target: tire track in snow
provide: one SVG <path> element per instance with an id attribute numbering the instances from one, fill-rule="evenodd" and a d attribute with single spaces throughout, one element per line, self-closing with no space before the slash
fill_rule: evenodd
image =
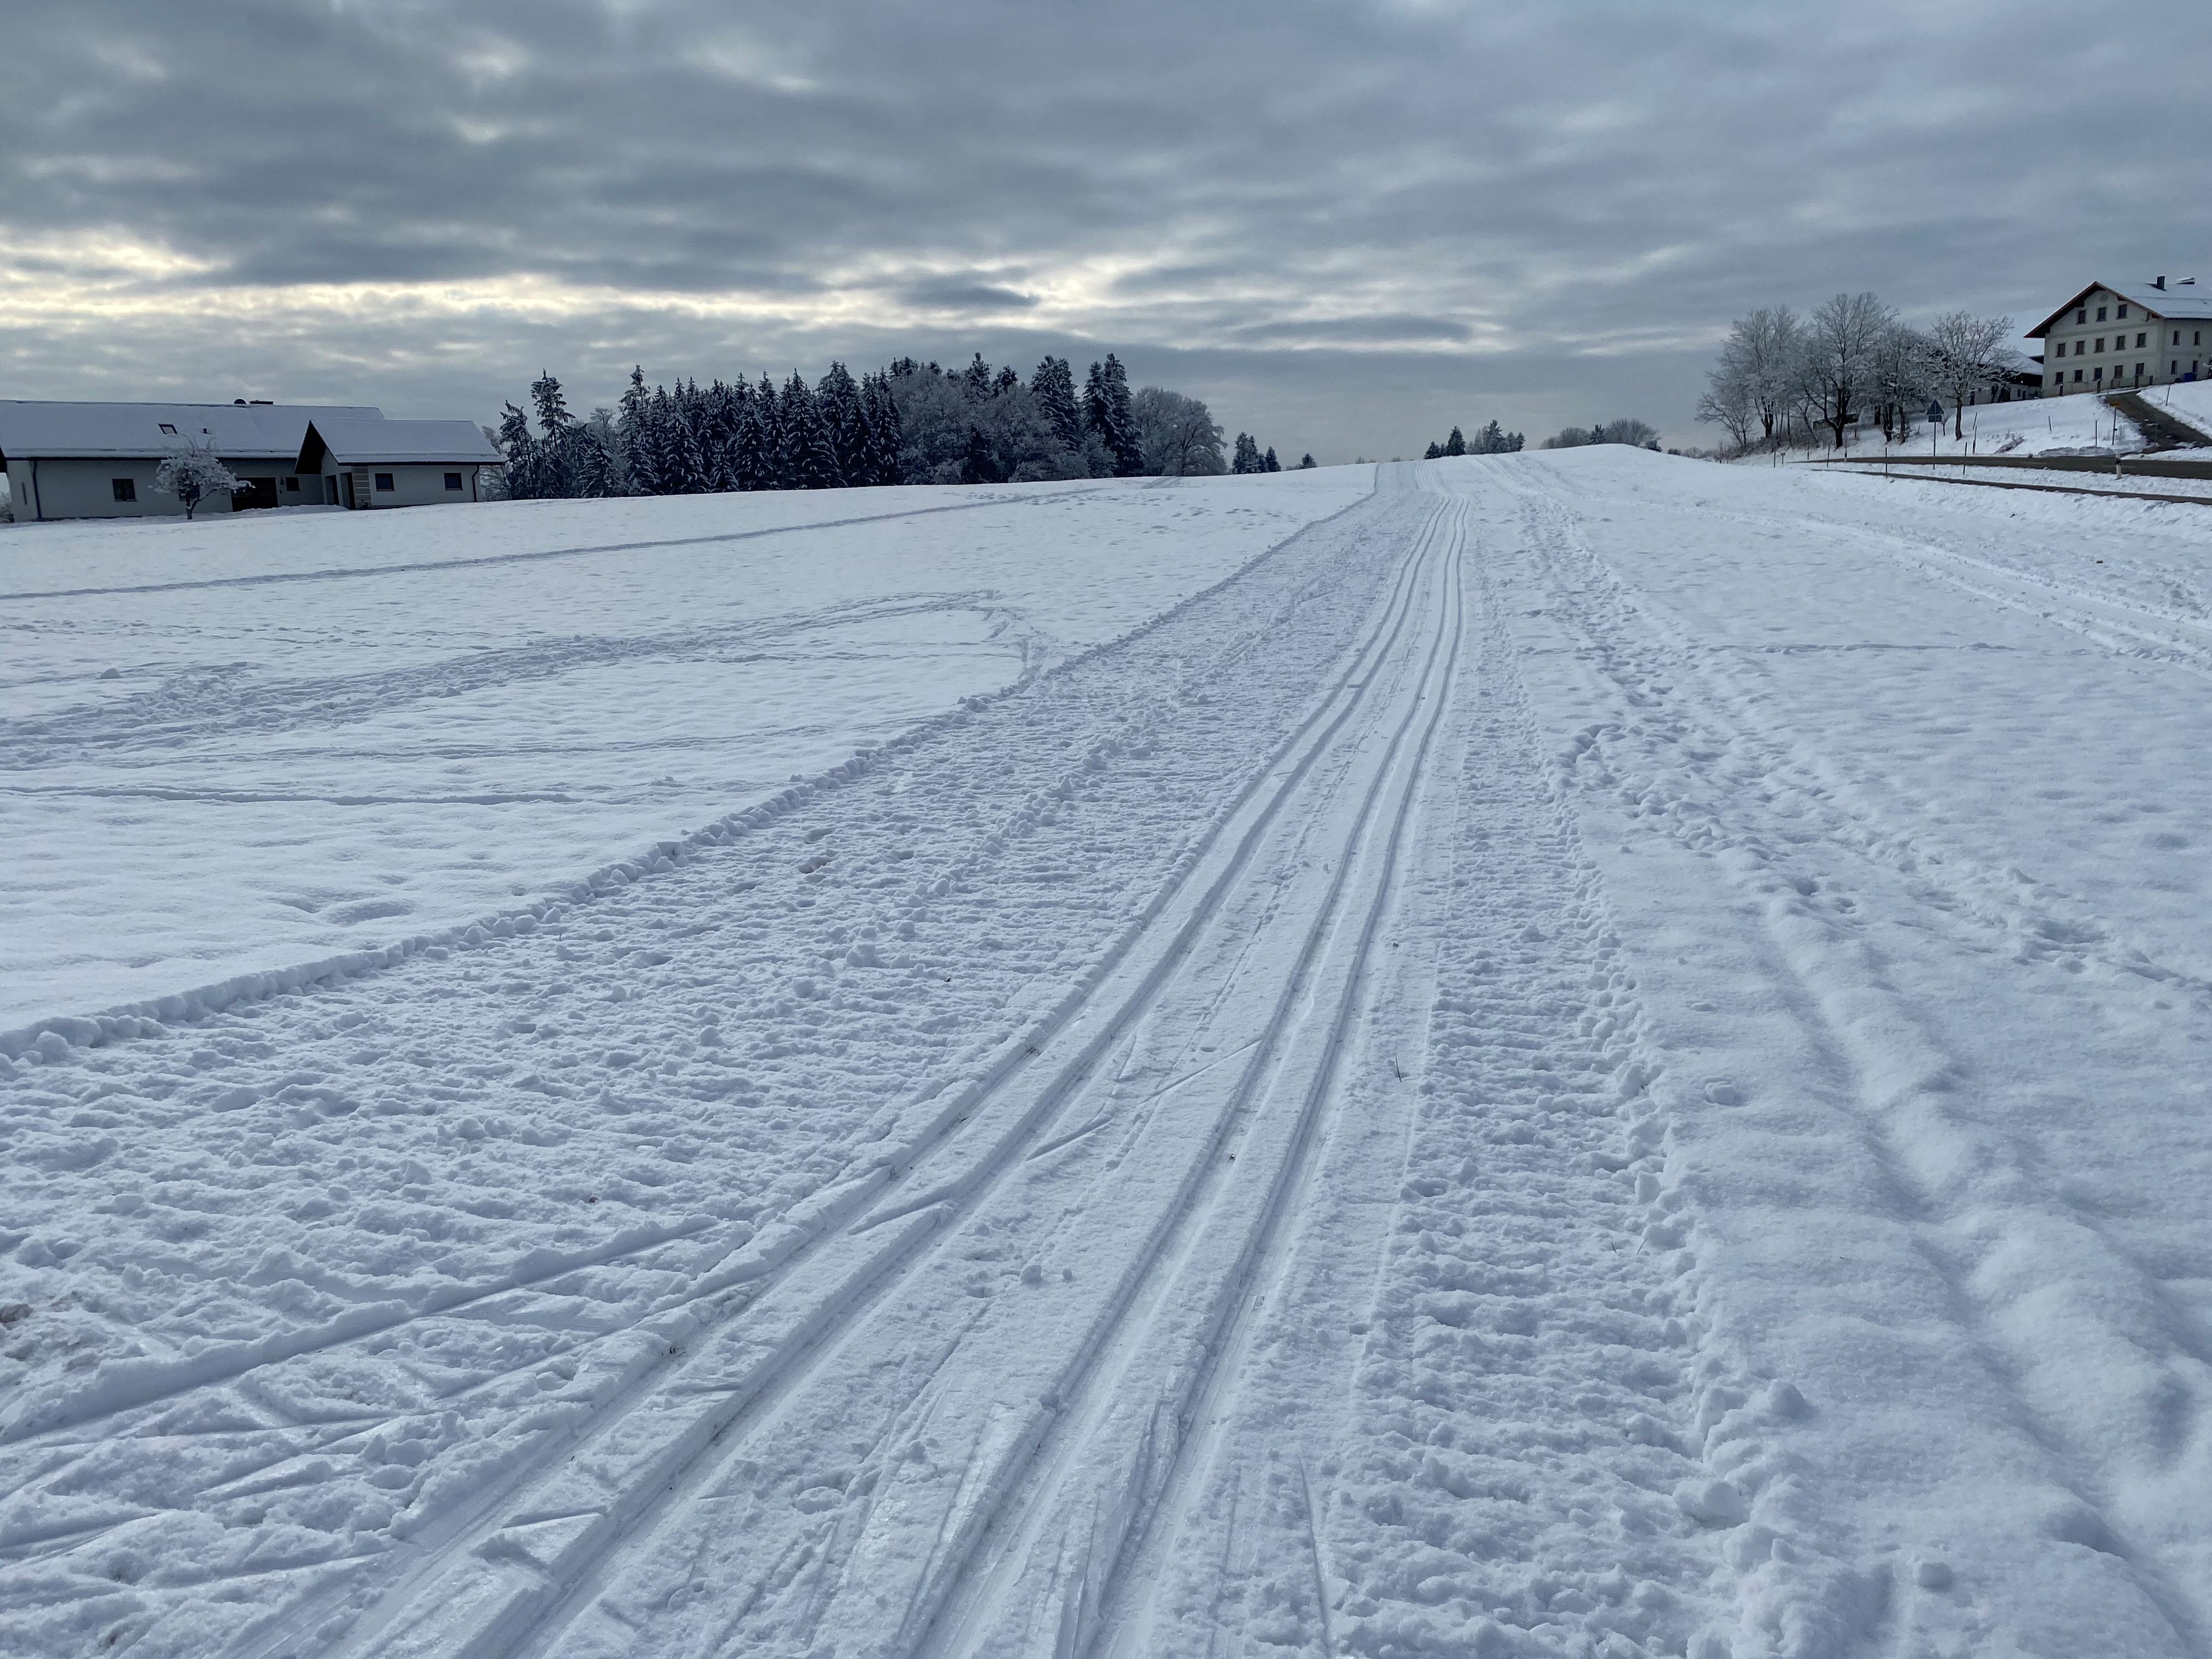
<path id="1" fill-rule="evenodd" d="M 1643 670 L 1643 678 L 1659 690 L 1634 692 L 1631 707 L 1656 707 L 1674 693 L 1662 683 L 1668 672 L 1689 676 L 1703 687 L 1719 726 L 1709 750 L 1742 757 L 1732 776 L 1723 776 L 1710 761 L 1693 769 L 1719 788 L 1782 781 L 1838 848 L 1910 878 L 1942 898 L 1942 908 L 2004 931 L 2023 960 L 2051 961 L 2064 966 L 2088 957 L 2118 972 L 2169 986 L 2212 1012 L 2212 979 L 2154 957 L 2142 943 L 2077 895 L 2033 880 L 2014 868 L 1998 868 L 1925 827 L 1899 828 L 1893 810 L 1879 806 L 1844 769 L 1759 714 L 1757 700 L 1725 662 L 1697 645 L 1688 628 L 1649 594 L 1636 591 L 1571 528 L 1571 510 L 1553 497 L 1529 510 L 1548 518 L 1537 534 L 1556 546 L 1568 537 L 1572 555 L 1610 592 L 1618 639 L 1640 629 L 1668 654 L 1665 665 Z M 1921 563 L 1900 557 L 1892 542 L 1853 526 L 1740 515 L 1745 522 L 1776 523 L 1874 547 L 1875 554 L 1921 573 Z M 1585 728 L 1574 741 L 1583 751 L 1622 735 L 1619 722 Z M 2009 599 L 1954 582 L 1954 590 L 2011 609 L 2026 609 Z M 1677 761 L 1690 762 L 1690 745 L 1677 743 Z M 2067 625 L 2044 611 L 2032 611 L 2039 619 Z M 2106 645 L 2116 658 L 2134 653 Z"/>
<path id="2" fill-rule="evenodd" d="M 2021 1462 L 2036 1471 L 2051 1506 L 2033 1571 L 2056 1583 L 2085 1571 L 2063 1547 L 2076 1544 L 2127 1564 L 2121 1584 L 2094 1588 L 2095 1568 L 2073 1594 L 2163 1651 L 2203 1652 L 2212 1617 L 2203 1594 L 2201 1540 L 2212 1516 L 2192 1470 L 2204 1457 L 2203 1418 L 2212 1357 L 2154 1273 L 2092 1213 L 2058 1196 L 2058 1177 L 2027 1142 L 1976 1115 L 1969 1070 L 1903 993 L 1850 918 L 1860 907 L 1831 871 L 1817 884 L 1789 873 L 1809 818 L 1826 842 L 1861 862 L 1866 886 L 1919 909 L 1953 949 L 1977 945 L 1958 925 L 1966 903 L 1927 904 L 1928 871 L 1901 861 L 1830 766 L 1804 757 L 1804 740 L 1771 726 L 1720 669 L 1691 649 L 1654 600 L 1632 590 L 1580 533 L 1574 508 L 1539 488 L 1525 509 L 1543 590 L 1584 644 L 1584 657 L 1650 724 L 1667 729 L 1665 764 L 1650 750 L 1656 734 L 1610 727 L 1601 746 L 1581 745 L 1568 765 L 1599 764 L 1601 785 L 1636 798 L 1642 817 L 1662 808 L 1662 831 L 1705 854 L 1767 932 L 1814 1047 L 1843 1058 L 1852 1095 L 1844 1103 L 1908 1226 L 1933 1236 L 1912 1252 L 1940 1284 L 1960 1334 L 1959 1363 L 1976 1367 L 2029 1434 Z M 1864 1566 L 1797 1562 L 1747 1586 L 1744 1622 L 1755 1640 L 1796 1623 L 1842 1643 L 1870 1634 L 1887 1590 Z M 1744 750 L 1746 739 L 1775 776 L 1798 779 L 1782 802 L 1794 816 L 1762 823 L 1744 792 L 1729 787 L 1707 757 Z M 2085 1400 L 2071 1372 L 2086 1355 L 2166 1382 L 2145 1401 Z M 1741 1440 L 1760 1431 L 1738 1418 L 1748 1391 L 1725 1382 L 1707 1390 L 1715 1431 Z M 2150 1419 L 2174 1410 L 2177 1394 L 2197 1430 L 2171 1436 Z M 2130 1471 L 2134 1446 L 2166 1446 L 2158 1471 Z M 1705 786 L 1695 797 L 1663 776 L 1671 766 Z M 1781 1510 L 1754 1509 L 1751 1525 L 1783 1524 Z M 2142 971 L 2139 956 L 2114 955 L 2115 971 Z M 1951 854 L 1943 860 L 1972 873 L 1973 860 Z M 1972 1398 L 1971 1383 L 1952 1382 L 1955 1399 Z M 1923 885 L 1894 891 L 1907 871 Z"/>
<path id="3" fill-rule="evenodd" d="M 444 655 L 405 667 L 319 678 L 246 679 L 234 672 L 198 672 L 151 691 L 52 714 L 0 722 L 0 766 L 33 765 L 56 744 L 92 750 L 111 745 L 170 743 L 367 720 L 425 699 L 462 696 L 604 665 L 674 657 L 744 662 L 799 640 L 896 618 L 963 610 L 990 616 L 1002 608 L 996 592 L 911 593 L 726 625 L 625 637 L 582 636 Z"/>
<path id="4" fill-rule="evenodd" d="M 865 514 L 767 528 L 685 538 L 643 540 L 488 556 L 465 560 L 436 561 L 126 586 L 0 592 L 0 603 L 374 578 L 394 574 L 433 574 L 616 553 L 635 552 L 747 541 L 808 531 L 850 527 L 939 514 L 1061 501 L 1089 492 L 1065 490 L 1020 496 L 1002 496 L 878 514 Z"/>

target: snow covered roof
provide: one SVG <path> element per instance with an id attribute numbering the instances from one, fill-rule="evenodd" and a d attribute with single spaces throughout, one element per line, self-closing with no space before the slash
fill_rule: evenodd
<path id="1" fill-rule="evenodd" d="M 2040 337 L 2094 292 L 2103 289 L 2140 308 L 2149 317 L 2163 319 L 2212 319 L 2212 291 L 2195 286 L 2160 288 L 2148 283 L 2123 285 L 2102 282 L 2090 283 L 2035 327 L 2026 331 L 2027 337 Z"/>
<path id="2" fill-rule="evenodd" d="M 189 404 L 0 401 L 0 459 L 153 457 L 197 441 L 226 459 L 289 461 L 297 455 L 309 422 L 318 418 L 380 421 L 382 411 L 373 406 L 311 406 L 269 404 Z"/>
<path id="3" fill-rule="evenodd" d="M 474 465 L 501 464 L 505 458 L 476 424 L 462 420 L 387 420 L 380 418 L 351 418 L 335 412 L 326 418 L 319 415 L 309 424 L 298 447 L 298 471 L 319 472 L 325 455 L 338 465 L 439 463 Z"/>

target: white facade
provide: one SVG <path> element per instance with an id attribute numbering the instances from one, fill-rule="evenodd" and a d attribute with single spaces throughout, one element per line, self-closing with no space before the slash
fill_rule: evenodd
<path id="1" fill-rule="evenodd" d="M 469 422 L 386 421 L 374 406 L 305 406 L 235 401 L 230 404 L 110 404 L 0 400 L 0 467 L 7 475 L 12 514 L 19 520 L 184 515 L 183 502 L 155 489 L 155 473 L 166 455 L 191 447 L 212 452 L 240 480 L 240 494 L 211 495 L 197 507 L 199 514 L 295 506 L 397 506 L 480 500 L 479 468 L 501 462 L 496 448 Z M 342 467 L 301 453 L 318 421 L 331 431 L 349 434 Z"/>
<path id="2" fill-rule="evenodd" d="M 2089 287 L 2027 335 L 2045 339 L 2044 395 L 2047 396 L 2129 390 L 2212 377 L 2212 295 L 2191 282 L 2166 288 L 2162 278 L 2152 283 L 2122 288 L 2100 284 Z"/>
<path id="3" fill-rule="evenodd" d="M 504 458 L 481 429 L 468 422 L 325 418 L 309 422 L 295 463 L 298 472 L 319 492 L 324 503 L 358 510 L 480 500 L 482 469 L 500 465 Z"/>

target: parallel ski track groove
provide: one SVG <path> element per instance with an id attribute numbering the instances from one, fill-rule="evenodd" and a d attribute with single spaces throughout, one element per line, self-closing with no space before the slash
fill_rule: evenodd
<path id="1" fill-rule="evenodd" d="M 1406 785 L 1382 844 L 1382 861 L 1322 1051 L 1323 1066 L 1306 1088 L 1290 1143 L 1261 1212 L 1261 1221 L 1218 1286 L 1206 1360 L 1167 1416 L 1183 1426 L 1153 1502 L 1140 1506 L 1103 1579 L 1095 1606 L 1103 1606 L 1156 1516 L 1182 1492 L 1194 1439 L 1187 1430 L 1206 1419 L 1227 1354 L 1239 1354 L 1251 1308 L 1266 1298 L 1254 1290 L 1291 1214 L 1287 1196 L 1305 1181 L 1347 1032 L 1358 1012 L 1371 946 L 1391 908 L 1398 863 L 1429 746 L 1444 713 L 1460 647 L 1460 510 L 1446 503 L 1428 531 L 1451 519 L 1451 537 L 1437 584 L 1446 615 L 1416 682 L 1418 689 L 1346 835 L 1335 874 L 1245 1073 L 1202 1158 L 1087 1346 L 1071 1360 L 1066 1403 L 978 1528 L 915 1653 L 936 1655 L 971 1650 L 966 1632 L 945 1619 L 978 1572 L 978 1553 L 991 1532 L 1018 1538 L 985 1573 L 975 1605 L 985 1609 L 1026 1559 L 1024 1524 L 1041 1514 L 1058 1487 L 1052 1461 L 1073 1449 L 1063 1443 L 1148 1334 L 1148 1321 L 1129 1316 L 1162 1261 L 1186 1259 L 1209 1195 L 1232 1178 L 1229 1162 L 1214 1156 L 1245 1127 L 1252 1104 L 1281 1073 L 1283 1032 L 1311 988 L 1318 962 L 1332 943 L 1363 845 L 1369 845 L 1394 785 Z M 1401 751 L 1415 728 L 1421 728 L 1410 757 L 1401 763 Z M 1425 541 L 1415 560 L 1432 550 Z"/>
<path id="2" fill-rule="evenodd" d="M 953 1233 L 955 1220 L 976 1208 L 1039 1137 L 1047 1134 L 1077 1089 L 1157 1000 L 1164 986 L 1180 973 L 1196 939 L 1218 915 L 1267 833 L 1336 734 L 1366 702 L 1375 678 L 1415 620 L 1425 563 L 1434 547 L 1439 525 L 1451 510 L 1447 503 L 1434 508 L 1417 537 L 1393 596 L 1390 630 L 1360 656 L 1347 685 L 1359 695 L 1347 699 L 1282 782 L 1168 950 L 1093 1038 L 1062 1070 L 963 1192 L 943 1198 L 958 1207 L 918 1236 L 913 1247 L 838 1304 L 841 1324 L 849 1325 L 878 1304 Z M 829 1350 L 826 1330 L 794 1351 L 777 1373 L 762 1381 L 715 1437 L 726 1444 L 721 1460 L 733 1456 L 743 1430 L 800 1391 Z M 1205 1175 L 1224 1165 L 1210 1157 L 1196 1166 L 1194 1178 L 1129 1279 L 1129 1289 L 1101 1320 L 1091 1346 L 1102 1346 L 1118 1328 L 1135 1293 L 1194 1205 Z M 1238 1091 L 1240 1104 L 1266 1066 L 1269 1049 L 1304 991 L 1310 959 L 1317 950 L 1350 870 L 1341 860 L 1323 920 L 1315 925 L 1304 957 L 1282 993 L 1267 1035 Z M 595 1558 L 594 1565 L 651 1528 L 653 1518 L 707 1480 L 703 1458 L 664 1492 L 661 1501 L 629 1522 Z M 532 1630 L 499 1651 L 542 1653 L 561 1614 L 550 1611 Z M 562 1613 L 587 1602 L 592 1576 L 589 1569 L 560 1601 Z M 1211 1150 L 1218 1152 L 1240 1113 L 1225 1113 Z M 1088 1352 L 1068 1368 L 1073 1376 L 1094 1373 Z M 900 1214 L 911 1215 L 927 1206 L 917 1197 Z M 1351 841 L 1361 840 L 1369 817 L 1364 812 Z M 1054 1419 L 1060 1424 L 1078 1414 L 1073 1404 Z M 1387 759 L 1379 776 L 1388 778 L 1392 766 Z M 1403 727 L 1393 738 L 1394 757 Z"/>
<path id="3" fill-rule="evenodd" d="M 1295 1208 L 1287 1199 L 1307 1180 L 1347 1038 L 1361 1008 L 1373 941 L 1393 910 L 1399 866 L 1431 741 L 1449 706 L 1463 633 L 1462 509 L 1448 501 L 1437 517 L 1452 522 L 1437 590 L 1445 614 L 1407 710 L 1344 843 L 1334 880 L 1307 934 L 1304 948 L 1211 1151 L 1218 1152 L 1267 1085 L 1279 1077 L 1283 1030 L 1311 988 L 1317 964 L 1338 932 L 1361 848 L 1372 843 L 1395 787 L 1400 793 L 1382 837 L 1380 860 L 1336 1006 L 1330 1011 L 1321 1069 L 1306 1085 L 1290 1142 L 1254 1229 L 1216 1291 L 1206 1359 L 1194 1372 L 1182 1398 L 1168 1402 L 1164 1420 L 1182 1426 L 1154 1492 L 1140 1504 L 1086 1604 L 1066 1656 L 1089 1651 L 1107 1628 L 1102 1619 L 1161 1516 L 1177 1514 L 1222 1389 L 1231 1386 L 1258 1309 L 1273 1279 L 1266 1272 Z M 1123 1303 L 1102 1321 L 1094 1344 L 1068 1368 L 1081 1382 L 1026 1462 L 1039 1476 L 1026 1492 L 1018 1476 L 971 1547 L 968 1561 L 940 1604 L 948 1609 L 958 1601 L 984 1538 L 995 1530 L 1012 1538 L 976 1597 L 984 1611 L 1021 1570 L 1033 1540 L 1023 1525 L 1042 1516 L 1059 1486 L 1052 1462 L 1076 1449 L 1059 1445 L 1097 1406 L 1099 1395 L 1148 1334 L 1148 1322 L 1127 1316 L 1159 1261 L 1186 1256 L 1209 1193 L 1231 1181 L 1229 1163 L 1210 1156 L 1201 1164 L 1148 1251 Z M 973 1644 L 940 1619 L 923 1635 L 920 1655 L 969 1654 Z M 1400 756 L 1418 726 L 1409 757 Z"/>
<path id="4" fill-rule="evenodd" d="M 1419 560 L 1408 557 L 1376 623 L 1314 709 L 1285 737 L 1210 823 L 1175 873 L 1109 949 L 1079 991 L 1024 1033 L 895 1160 L 888 1185 L 894 1186 L 933 1153 L 957 1143 L 956 1130 L 1013 1081 L 1036 1069 L 1029 1053 L 1074 1024 L 1118 967 L 1133 956 L 1158 919 L 1190 885 L 1245 809 L 1271 784 L 1272 792 L 1195 908 L 1135 989 L 1085 1046 L 1040 1091 L 1037 1102 L 970 1174 L 964 1190 L 938 1200 L 956 1206 L 816 1310 L 811 1329 L 729 1405 L 712 1437 L 720 1440 L 790 1393 L 799 1368 L 819 1350 L 831 1316 L 855 1315 L 907 1275 L 956 1214 L 973 1206 L 1052 1123 L 1072 1088 L 1139 1013 L 1231 890 L 1267 829 L 1342 726 L 1365 702 L 1375 667 L 1388 658 L 1411 623 Z M 436 1554 L 404 1574 L 337 1651 L 363 1651 L 406 1610 L 410 1587 L 419 1587 L 509 1520 L 485 1516 L 612 1429 L 647 1397 L 680 1376 L 687 1363 L 672 1360 L 608 1397 L 586 1422 L 535 1461 L 526 1474 L 435 1534 L 445 1541 Z M 687 1341 L 687 1356 L 696 1358 L 705 1340 L 798 1276 L 830 1245 L 847 1236 L 848 1210 L 829 1220 L 759 1279 L 744 1304 Z M 680 1493 L 680 1479 L 621 1518 L 593 1559 L 617 1548 Z M 283 1620 L 242 1650 L 253 1656 L 277 1651 L 299 1629 L 295 1617 Z M 555 1616 L 565 1596 L 497 1648 L 474 1650 L 512 1652 Z M 875 1186 L 864 1195 L 876 1202 L 870 1229 L 897 1220 L 881 1212 L 887 1186 Z M 932 1207 L 917 1202 L 905 1212 L 909 1217 Z"/>

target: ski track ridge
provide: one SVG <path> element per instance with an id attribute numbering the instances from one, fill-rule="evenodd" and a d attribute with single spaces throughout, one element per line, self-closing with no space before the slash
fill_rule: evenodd
<path id="1" fill-rule="evenodd" d="M 822 1269 L 831 1287 L 809 1294 L 800 1285 L 799 1307 L 782 1316 L 782 1334 L 747 1360 L 743 1383 L 713 1386 L 721 1401 L 693 1415 L 653 1465 L 657 1473 L 617 1498 L 605 1526 L 562 1554 L 559 1579 L 571 1581 L 607 1551 L 629 1547 L 665 1510 L 712 1474 L 698 1454 L 708 1443 L 729 1442 L 799 1390 L 824 1358 L 824 1344 L 885 1300 L 925 1255 L 1048 1134 L 1071 1099 L 1187 955 L 1190 940 L 1215 916 L 1265 834 L 1339 732 L 1365 703 L 1376 666 L 1386 660 L 1413 617 L 1418 559 L 1407 559 L 1373 632 L 1340 672 L 1335 684 L 1221 813 L 1170 887 L 1162 890 L 1072 999 L 1006 1048 L 993 1070 L 946 1105 L 918 1143 L 883 1164 L 869 1183 L 872 1210 L 836 1231 L 860 1205 L 841 1206 L 836 1220 L 811 1231 L 805 1247 L 780 1266 L 775 1281 L 746 1304 L 746 1316 L 757 1318 L 773 1293 L 799 1283 L 820 1257 L 842 1253 L 853 1260 Z M 576 1590 L 536 1582 L 487 1591 L 480 1637 L 453 1649 L 441 1628 L 426 1649 L 415 1647 L 407 1609 L 369 1616 L 346 1653 L 512 1652 L 579 1597 Z M 969 1164 L 918 1194 L 898 1198 L 890 1189 L 952 1140 L 957 1126 L 981 1120 L 1008 1083 L 1042 1069 L 1048 1079 L 1024 1092 L 1018 1115 Z M 1202 877 L 1206 885 L 1127 988 L 1113 982 L 1184 890 Z M 1050 1047 L 1105 989 L 1116 991 L 1113 1009 L 1073 1055 L 1061 1059 Z M 564 1505 L 523 1498 L 489 1532 L 529 1525 Z M 706 1343 L 694 1340 L 684 1370 L 710 1370 L 717 1361 Z M 422 1592 L 448 1620 L 456 1599 L 427 1585 Z M 592 1432 L 600 1439 L 619 1432 L 623 1419 L 602 1419 Z M 653 1391 L 669 1393 L 682 1385 L 673 1377 L 655 1380 Z M 1235 830 L 1243 830 L 1225 854 L 1218 844 Z M 981 1124 L 957 1139 L 962 1146 L 976 1139 Z"/>
<path id="2" fill-rule="evenodd" d="M 1193 1463 L 1205 1456 L 1207 1437 L 1195 1427 L 1213 1421 L 1249 1346 L 1255 1310 L 1268 1302 L 1282 1234 L 1293 1219 L 1291 1197 L 1309 1177 L 1342 1058 L 1366 989 L 1370 953 L 1395 896 L 1398 871 L 1432 739 L 1449 707 L 1464 626 L 1461 592 L 1465 532 L 1458 502 L 1447 502 L 1449 546 L 1436 580 L 1449 622 L 1438 633 L 1405 720 L 1391 734 L 1390 752 L 1369 788 L 1331 889 L 1283 991 L 1256 1060 L 1237 1092 L 1241 1103 L 1291 1077 L 1304 1095 L 1288 1143 L 1255 1219 L 1192 1331 L 1175 1332 L 1176 1346 L 1201 1354 L 1176 1389 L 1148 1409 L 1156 1437 L 1146 1436 L 1133 1489 L 1111 1500 L 1121 1536 L 1091 1528 L 1088 1544 L 1104 1569 L 1095 1579 L 1084 1562 L 1079 1592 L 1069 1597 L 1055 1656 L 1083 1653 L 1126 1582 L 1129 1564 L 1154 1528 L 1176 1516 Z M 979 1617 L 1004 1619 L 1024 1606 L 1017 1583 L 1071 1474 L 1066 1466 L 1103 1435 L 1128 1375 L 1146 1356 L 1165 1347 L 1156 1315 L 1169 1292 L 1154 1293 L 1152 1317 L 1117 1308 L 1093 1349 L 1068 1366 L 1078 1382 L 1046 1436 L 1030 1454 L 1029 1492 L 1009 1486 L 1005 1504 L 983 1524 L 1006 1533 L 999 1570 L 975 1593 Z M 1285 1026 L 1319 976 L 1319 959 L 1348 925 L 1355 933 L 1340 972 L 1344 983 L 1317 1036 L 1301 1033 L 1298 1054 L 1317 1048 L 1318 1065 L 1309 1078 L 1291 1072 L 1291 1055 L 1277 1052 Z M 1229 1177 L 1227 1162 L 1210 1157 L 1144 1259 L 1146 1275 L 1164 1257 L 1186 1273 L 1205 1212 Z M 975 1654 L 990 1638 L 937 1621 L 922 1633 L 920 1655 Z M 1358 883 L 1364 909 L 1348 896 L 1358 855 L 1377 866 Z M 942 1592 L 949 1608 L 965 1588 L 957 1580 Z M 975 1571 L 972 1547 L 963 1575 Z M 1004 1638 L 987 1650 L 1007 1651 Z"/>

